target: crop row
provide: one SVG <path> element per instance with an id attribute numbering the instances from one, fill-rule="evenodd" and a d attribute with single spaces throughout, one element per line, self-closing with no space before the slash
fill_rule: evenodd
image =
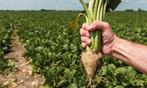
<path id="1" fill-rule="evenodd" d="M 0 17 L 4 20 L 5 17 L 8 17 L 10 20 L 12 17 L 16 24 L 16 28 L 23 44 L 27 50 L 27 54 L 28 60 L 32 62 L 34 72 L 42 74 L 46 78 L 45 86 L 48 88 L 75 88 L 85 88 L 85 81 L 86 77 L 83 70 L 81 69 L 80 60 L 80 54 L 82 50 L 80 43 L 80 39 L 79 30 L 71 31 L 67 30 L 67 25 L 72 16 L 73 17 L 76 16 L 77 12 L 60 12 L 53 11 L 49 12 L 6 12 Z M 103 65 L 101 69 L 97 73 L 95 83 L 96 86 L 102 88 L 145 88 L 147 85 L 147 76 L 137 71 L 136 70 L 120 61 L 114 60 L 110 56 L 106 56 L 108 57 L 103 58 Z M 139 13 L 135 12 L 131 13 L 125 12 L 111 12 L 113 13 L 108 13 L 105 20 L 111 24 L 113 29 L 116 34 L 122 38 L 127 39 L 134 42 L 143 44 L 147 44 L 147 29 L 146 31 L 147 25 L 147 12 L 141 12 Z M 5 36 L 9 34 L 9 31 L 5 32 L 7 29 L 6 24 L 0 20 L 0 33 L 4 35 L 0 35 L 1 43 L 5 40 Z M 4 53 L 2 53 L 5 46 L 1 46 L 2 47 L 1 51 L 1 58 Z M 10 42 L 5 42 L 6 46 Z M 6 23 L 9 23 L 9 19 Z"/>

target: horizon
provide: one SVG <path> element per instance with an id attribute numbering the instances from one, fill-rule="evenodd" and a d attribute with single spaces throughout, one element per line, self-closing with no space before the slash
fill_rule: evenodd
<path id="1" fill-rule="evenodd" d="M 0 0 L 0 10 L 39 10 L 43 9 L 48 10 L 83 10 L 81 5 L 79 1 L 77 0 Z M 123 11 L 127 9 L 129 9 L 138 10 L 139 8 L 143 10 L 147 10 L 147 0 L 122 0 L 122 4 L 121 2 L 120 4 L 117 8 L 116 11 Z"/>
<path id="2" fill-rule="evenodd" d="M 4 9 L 6 10 L 0 9 L 0 11 L 44 11 L 42 10 L 47 11 L 84 11 L 82 10 L 62 10 L 56 9 L 58 10 L 54 9 L 22 9 L 20 10 L 16 9 L 18 10 L 12 9 Z M 147 10 L 146 10 L 139 8 L 137 9 L 131 9 L 117 10 L 113 10 L 114 12 L 117 11 L 115 12 L 119 11 L 123 11 L 122 12 L 127 10 L 138 11 L 138 9 L 141 9 L 143 11 L 147 11 Z"/>

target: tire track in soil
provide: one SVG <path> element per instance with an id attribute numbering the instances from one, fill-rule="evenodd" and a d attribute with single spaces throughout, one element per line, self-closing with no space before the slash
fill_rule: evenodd
<path id="1" fill-rule="evenodd" d="M 12 24 L 11 28 L 12 32 L 11 39 L 11 44 L 10 53 L 9 53 L 3 57 L 5 58 L 3 59 L 9 59 L 14 63 L 15 67 L 15 71 L 11 73 L 7 76 L 0 74 L 0 85 L 5 88 L 41 88 L 45 81 L 45 80 L 42 76 L 37 74 L 33 74 L 32 70 L 32 66 L 31 66 L 28 61 L 27 63 L 25 56 L 24 58 L 26 51 L 26 49 L 22 45 L 19 39 L 19 37 L 16 32 L 16 29 L 15 24 Z"/>

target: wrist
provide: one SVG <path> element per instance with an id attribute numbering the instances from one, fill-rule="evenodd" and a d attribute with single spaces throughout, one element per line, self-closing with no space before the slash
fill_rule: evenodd
<path id="1" fill-rule="evenodd" d="M 103 54 L 106 55 L 111 55 L 114 51 L 114 49 L 112 49 L 116 46 L 114 45 L 118 45 L 115 43 L 117 42 L 119 38 L 114 34 L 113 35 L 109 40 L 105 41 L 104 41 Z"/>
<path id="2" fill-rule="evenodd" d="M 119 37 L 115 35 L 114 38 L 113 45 L 111 49 L 110 55 L 113 56 L 113 53 L 114 55 L 116 51 L 117 53 L 117 47 L 121 42 L 121 38 L 119 38 Z"/>
<path id="3" fill-rule="evenodd" d="M 110 55 L 113 57 L 123 61 L 127 63 L 128 63 L 128 58 L 127 60 L 128 57 L 127 52 L 130 52 L 129 46 L 128 45 L 131 45 L 128 43 L 129 42 L 116 36 L 113 47 L 112 46 L 112 51 Z M 127 45 L 127 46 L 126 46 L 126 45 Z"/>

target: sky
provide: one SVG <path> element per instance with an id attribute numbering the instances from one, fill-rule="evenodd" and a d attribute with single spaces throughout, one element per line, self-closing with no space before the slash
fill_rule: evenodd
<path id="1" fill-rule="evenodd" d="M 0 10 L 38 10 L 42 9 L 57 10 L 82 10 L 82 7 L 80 3 L 79 4 L 79 0 L 0 0 Z M 133 9 L 136 10 L 139 8 L 146 10 L 147 10 L 147 0 L 122 0 L 122 3 L 118 6 L 117 10 Z"/>

